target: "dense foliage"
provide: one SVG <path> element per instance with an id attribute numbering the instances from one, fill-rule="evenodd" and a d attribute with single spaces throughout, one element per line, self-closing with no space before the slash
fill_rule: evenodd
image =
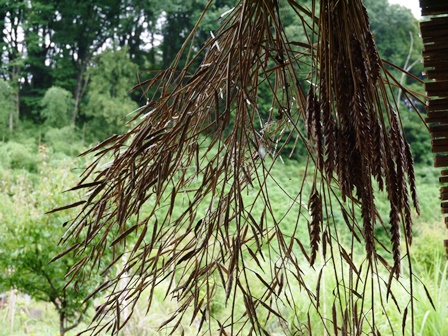
<path id="1" fill-rule="evenodd" d="M 45 213 L 53 208 L 64 205 L 72 200 L 73 195 L 62 192 L 67 182 L 75 183 L 75 175 L 70 171 L 72 163 L 71 159 L 59 162 L 57 168 L 48 164 L 44 146 L 41 147 L 37 166 L 38 172 L 35 176 L 25 172 L 14 172 L 4 173 L 3 177 L 5 182 L 0 185 L 0 218 L 1 222 L 0 239 L 2 243 L 0 250 L 0 292 L 5 292 L 13 288 L 29 295 L 35 299 L 51 303 L 59 314 L 59 332 L 61 336 L 78 325 L 85 316 L 87 310 L 92 304 L 92 300 L 83 301 L 98 286 L 99 278 L 93 271 L 88 281 L 83 281 L 82 285 L 66 286 L 67 279 L 66 275 L 70 269 L 80 259 L 70 254 L 65 259 L 49 263 L 53 258 L 63 250 L 59 243 L 65 231 L 64 225 L 71 217 L 70 212 L 66 211 L 51 215 Z"/>
<path id="2" fill-rule="evenodd" d="M 22 134 L 29 130 L 27 138 L 37 143 L 53 141 L 46 136 L 49 130 L 72 126 L 71 133 L 78 139 L 90 142 L 100 140 L 123 129 L 126 114 L 145 103 L 151 92 L 136 91 L 130 94 L 130 88 L 137 83 L 152 77 L 154 70 L 168 67 L 181 48 L 187 35 L 193 30 L 195 35 L 194 48 L 199 49 L 216 28 L 221 20 L 220 16 L 235 4 L 232 0 L 213 1 L 201 25 L 194 31 L 195 23 L 208 3 L 204 0 L 188 2 L 174 0 L 161 2 L 152 0 L 139 1 L 131 0 L 112 1 L 106 0 L 84 1 L 78 4 L 68 0 L 53 2 L 39 0 L 31 1 L 1 1 L 0 23 L 2 30 L 2 65 L 0 69 L 0 131 L 3 141 L 10 140 L 21 142 Z M 371 18 L 372 29 L 381 55 L 401 66 L 414 64 L 410 72 L 420 78 L 422 70 L 421 64 L 415 63 L 421 52 L 417 21 L 408 10 L 402 7 L 389 5 L 386 0 L 377 1 L 365 0 Z M 429 148 L 421 144 L 430 142 L 419 130 L 421 126 L 411 125 L 406 130 L 418 162 L 428 160 L 423 152 Z M 280 3 L 286 31 L 290 32 L 296 41 L 304 41 L 307 37 L 296 35 L 301 31 L 295 28 L 300 24 L 289 5 Z M 262 83 L 260 104 L 268 109 L 270 102 L 269 88 Z M 410 48 L 410 33 L 413 37 L 413 50 L 407 62 Z M 402 94 L 403 110 L 406 111 L 406 97 Z M 412 80 L 407 78 L 407 85 L 413 85 Z M 409 120 L 416 120 L 415 116 L 410 116 Z M 177 63 L 182 66 L 184 59 Z M 305 5 L 312 6 L 309 0 Z M 310 70 L 302 69 L 303 74 Z M 416 91 L 422 89 L 415 85 Z"/>

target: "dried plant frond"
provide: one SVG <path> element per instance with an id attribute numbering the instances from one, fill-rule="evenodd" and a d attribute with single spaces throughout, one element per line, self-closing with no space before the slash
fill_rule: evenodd
<path id="1" fill-rule="evenodd" d="M 374 321 L 379 309 L 388 322 L 385 302 L 372 296 L 373 287 L 382 292 L 382 278 L 377 266 L 384 265 L 384 273 L 400 275 L 400 227 L 404 227 L 409 243 L 412 236 L 408 187 L 417 206 L 412 157 L 393 104 L 389 100 L 391 78 L 384 70 L 369 29 L 368 18 L 361 1 L 320 0 L 318 13 L 315 6 L 310 11 L 293 0 L 288 1 L 302 23 L 307 41 L 290 41 L 284 30 L 278 1 L 245 0 L 240 2 L 222 19 L 220 27 L 199 52 L 189 48 L 197 25 L 170 68 L 160 72 L 147 82 L 137 85 L 148 97 L 148 104 L 140 108 L 130 123 L 134 125 L 127 133 L 114 136 L 87 152 L 96 155 L 77 188 L 87 190 L 86 199 L 71 206 L 83 206 L 72 222 L 64 241 L 83 241 L 72 248 L 82 260 L 72 271 L 74 276 L 84 267 L 119 270 L 101 288 L 107 295 L 101 309 L 110 312 L 112 318 L 108 320 L 98 313 L 90 330 L 96 333 L 108 329 L 115 334 L 124 327 L 141 296 L 145 293 L 150 311 L 157 291 L 163 290 L 166 297 L 176 302 L 176 308 L 161 327 L 173 334 L 192 321 L 198 321 L 198 332 L 217 330 L 224 335 L 267 335 L 273 323 L 286 334 L 311 333 L 310 312 L 315 312 L 326 331 L 346 334 L 379 333 Z M 275 168 L 282 162 L 284 149 L 300 140 L 308 153 L 304 172 L 297 172 L 291 185 L 282 185 L 275 176 Z M 392 253 L 375 235 L 375 224 L 384 222 L 375 206 L 376 182 L 387 193 L 391 208 L 390 216 Z M 322 275 L 324 271 L 334 273 L 332 317 L 321 307 Z M 265 85 L 272 94 L 270 111 L 262 111 L 260 85 Z M 273 187 L 283 192 L 287 211 L 280 211 L 273 200 Z M 304 320 L 297 308 L 303 298 L 298 291 L 307 297 L 308 320 Z M 300 232 L 308 224 L 311 249 L 309 256 Z M 111 264 L 103 266 L 101 256 L 112 248 L 115 255 Z M 226 311 L 218 316 L 211 307 L 217 299 L 224 303 Z M 315 271 L 310 265 L 322 269 L 314 284 L 304 279 Z M 356 259 L 355 252 L 360 245 L 367 253 Z M 379 252 L 391 253 L 392 266 Z M 179 59 L 187 54 L 186 66 L 179 67 Z M 285 318 L 286 309 L 294 315 L 292 323 Z M 302 200 L 305 195 L 310 195 L 308 210 Z M 316 258 L 321 243 L 323 260 Z M 347 242 L 342 231 L 353 237 Z M 311 69 L 303 77 L 300 69 Z"/>

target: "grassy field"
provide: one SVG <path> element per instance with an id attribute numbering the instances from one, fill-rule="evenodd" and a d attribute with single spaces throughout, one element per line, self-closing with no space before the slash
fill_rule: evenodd
<path id="1" fill-rule="evenodd" d="M 411 252 L 414 262 L 413 266 L 418 279 L 414 278 L 416 303 L 415 308 L 415 329 L 417 335 L 448 335 L 448 308 L 445 300 L 448 296 L 447 279 L 447 266 L 442 245 L 442 238 L 445 232 L 439 212 L 437 177 L 437 170 L 426 167 L 418 167 L 416 171 L 422 212 L 421 217 L 415 219 L 415 237 Z M 0 335 L 58 335 L 58 315 L 51 304 L 32 300 L 28 302 L 24 296 L 19 295 L 15 307 L 7 306 L 0 311 Z M 155 301 L 149 314 L 146 314 L 146 302 L 144 294 L 138 304 L 131 321 L 121 335 L 168 335 L 170 330 L 166 329 L 159 330 L 158 326 L 164 322 L 176 308 L 178 303 L 174 300 L 164 300 L 166 284 L 162 284 L 155 296 Z M 276 164 L 273 171 L 276 181 L 270 181 L 269 190 L 271 202 L 274 206 L 273 211 L 286 214 L 281 224 L 287 233 L 289 224 L 296 219 L 293 199 L 285 199 L 285 190 L 292 195 L 296 194 L 299 187 L 293 183 L 299 175 L 304 174 L 304 167 L 298 164 Z M 288 284 L 290 293 L 294 293 L 294 299 L 297 303 L 294 312 L 289 308 L 284 307 L 282 311 L 292 325 L 300 323 L 297 318 L 306 320 L 309 307 L 311 303 L 301 287 L 291 279 Z M 337 284 L 331 272 L 325 272 L 321 280 L 325 285 L 325 291 L 321 293 L 322 301 L 321 313 L 326 319 L 331 319 L 331 310 Z M 222 320 L 229 315 L 229 307 L 226 306 L 224 292 L 219 292 L 213 305 L 213 313 Z M 390 301 L 385 305 L 394 327 L 400 335 L 402 323 L 401 314 L 397 312 L 394 302 Z M 316 285 L 318 272 L 311 271 L 304 261 L 303 266 L 305 271 L 307 284 L 313 289 Z M 406 287 L 395 286 L 393 290 L 399 304 L 405 306 L 406 292 Z M 324 330 L 317 315 L 310 315 L 314 334 L 323 336 Z M 194 318 L 192 323 L 184 326 L 185 335 L 195 335 L 199 322 Z M 379 194 L 377 198 L 377 205 L 380 212 L 388 213 L 387 199 Z M 271 335 L 283 335 L 281 327 L 275 322 L 266 322 Z M 70 331 L 67 335 L 74 335 L 87 327 L 86 321 L 74 330 Z M 237 313 L 243 314 L 245 309 L 243 304 L 235 308 Z M 387 323 L 380 318 L 376 319 L 385 325 L 384 334 L 387 335 Z M 298 235 L 308 235 L 306 225 Z M 246 196 L 249 200 L 253 195 L 249 189 Z M 260 210 L 254 207 L 253 212 L 255 217 Z M 403 282 L 407 282 L 406 268 L 403 277 Z M 316 266 L 318 270 L 322 265 L 321 259 Z M 435 311 L 428 297 L 428 292 L 432 299 Z M 266 260 L 264 266 L 268 267 L 270 261 Z M 247 266 L 256 268 L 255 262 Z M 420 285 L 418 278 L 427 286 Z M 102 302 L 100 297 L 95 304 Z M 91 309 L 90 316 L 94 315 Z M 253 292 L 257 294 L 256 287 Z"/>

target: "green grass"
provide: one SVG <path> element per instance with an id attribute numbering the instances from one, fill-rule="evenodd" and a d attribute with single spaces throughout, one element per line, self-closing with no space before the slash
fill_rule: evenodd
<path id="1" fill-rule="evenodd" d="M 11 306 L 7 306 L 2 310 L 0 310 L 0 336 L 14 335 L 15 336 L 54 336 L 59 335 L 59 324 L 58 315 L 52 304 L 40 301 L 30 300 L 28 303 L 24 295 L 18 295 L 14 311 L 14 323 L 12 326 L 11 311 Z M 87 323 L 81 323 L 81 325 L 69 332 L 67 335 L 74 335 L 82 331 L 87 327 Z M 40 312 L 41 316 L 37 317 L 38 316 L 29 313 L 30 310 Z"/>
<path id="2" fill-rule="evenodd" d="M 416 172 L 422 215 L 415 219 L 414 242 L 411 250 L 414 262 L 414 270 L 425 285 L 426 289 L 415 280 L 415 329 L 417 335 L 448 335 L 448 309 L 446 301 L 448 297 L 447 281 L 447 269 L 442 242 L 445 231 L 441 222 L 438 197 L 437 170 L 426 167 L 417 167 Z M 295 198 L 301 186 L 294 181 L 301 180 L 305 171 L 303 166 L 296 163 L 283 163 L 277 162 L 272 171 L 275 181 L 271 179 L 267 182 L 269 195 L 273 211 L 284 216 L 280 224 L 281 230 L 290 235 L 296 222 L 299 203 L 306 204 L 308 199 L 299 200 Z M 164 322 L 176 308 L 178 304 L 175 300 L 164 300 L 165 296 L 166 282 L 156 291 L 152 308 L 149 314 L 146 314 L 147 293 L 140 299 L 131 321 L 124 331 L 123 335 L 166 335 L 171 331 L 167 329 L 158 330 L 158 326 Z M 19 301 L 13 329 L 11 328 L 8 310 L 0 310 L 0 335 L 58 335 L 58 316 L 50 304 L 31 301 L 28 307 L 42 310 L 42 319 L 32 319 L 20 309 L 25 304 Z M 293 295 L 296 304 L 294 313 L 289 307 L 279 305 L 283 316 L 287 317 L 290 325 L 300 326 L 303 321 L 307 321 L 309 308 L 311 303 L 306 293 L 290 275 L 288 284 L 290 299 Z M 341 284 L 336 282 L 330 269 L 324 272 L 321 282 L 322 286 L 319 312 L 328 320 L 328 329 L 332 330 L 331 322 L 332 306 L 335 299 L 335 291 Z M 212 307 L 213 315 L 224 321 L 230 312 L 225 302 L 225 291 L 221 288 Z M 394 329 L 401 335 L 402 315 L 397 310 L 393 301 L 389 300 L 385 305 Z M 302 261 L 306 282 L 313 291 L 317 282 L 318 272 L 311 269 Z M 402 310 L 406 307 L 406 288 L 396 285 L 392 289 Z M 319 317 L 316 313 L 312 313 L 309 317 L 312 322 L 314 335 L 323 335 L 324 329 Z M 271 335 L 283 335 L 281 327 L 274 318 L 266 322 L 266 327 Z M 376 198 L 380 213 L 388 213 L 387 198 L 379 193 Z M 198 320 L 194 318 L 191 324 L 187 323 L 183 326 L 185 335 L 195 335 L 198 325 Z M 377 321 L 382 332 L 387 335 L 387 321 L 379 314 Z M 260 199 L 250 213 L 258 220 L 262 211 Z M 254 198 L 256 190 L 248 188 L 245 199 L 249 205 Z M 302 238 L 308 235 L 306 223 L 300 223 L 298 234 Z M 237 300 L 236 313 L 242 315 L 245 310 L 242 300 Z M 248 262 L 248 268 L 262 272 L 253 260 Z M 183 200 L 179 199 L 177 209 L 173 216 L 181 212 Z M 84 323 L 74 331 L 67 334 L 74 335 L 88 325 Z M 378 292 L 375 299 L 377 312 L 381 312 Z M 197 215 L 198 219 L 205 214 L 206 206 L 200 208 Z M 262 296 L 261 287 L 255 287 L 253 295 Z M 305 181 L 305 195 L 311 188 L 310 183 Z M 270 262 L 267 258 L 262 267 L 267 270 Z M 342 217 L 335 213 L 337 222 L 343 223 Z M 410 324 L 407 320 L 406 335 L 410 334 Z M 431 296 L 436 309 L 433 308 L 426 292 Z M 251 273 L 249 281 L 257 281 L 256 277 Z M 347 270 L 341 270 L 341 274 L 348 278 Z M 316 268 L 318 270 L 322 261 L 318 260 Z M 216 325 L 212 321 L 213 326 L 212 330 L 216 330 Z M 2 176 L 17 176 L 10 173 Z M 285 191 L 292 197 L 285 197 Z M 405 272 L 403 282 L 407 281 Z M 269 277 L 269 271 L 263 275 Z M 372 304 L 367 300 L 366 305 Z"/>

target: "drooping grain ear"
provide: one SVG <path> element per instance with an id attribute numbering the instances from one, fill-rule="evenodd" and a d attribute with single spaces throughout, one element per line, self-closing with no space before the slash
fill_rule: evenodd
<path id="1" fill-rule="evenodd" d="M 130 315 L 143 292 L 147 295 L 148 311 L 153 308 L 156 292 L 163 288 L 165 297 L 176 302 L 174 310 L 162 325 L 173 327 L 171 334 L 181 329 L 182 323 L 200 320 L 198 329 L 220 330 L 223 335 L 269 334 L 272 325 L 280 325 L 285 334 L 311 332 L 310 314 L 316 314 L 327 332 L 344 329 L 345 334 L 353 334 L 386 310 L 381 296 L 372 295 L 368 286 L 383 291 L 378 266 L 383 264 L 386 273 L 398 276 L 400 268 L 400 234 L 403 226 L 407 242 L 411 241 L 412 227 L 408 189 L 417 208 L 412 155 L 404 137 L 394 101 L 389 97 L 393 80 L 379 57 L 362 1 L 313 0 L 311 10 L 292 0 L 284 4 L 274 0 L 243 0 L 220 19 L 220 26 L 199 51 L 190 46 L 200 23 L 196 25 L 169 69 L 158 72 L 152 79 L 135 87 L 154 94 L 132 119 L 137 124 L 126 133 L 112 137 L 88 152 L 97 154 L 77 188 L 87 190 L 86 199 L 67 207 L 83 204 L 82 210 L 73 221 L 67 236 L 74 243 L 71 248 L 84 259 L 72 271 L 73 276 L 82 273 L 82 268 L 120 269 L 103 287 L 111 290 L 104 305 L 116 318 L 93 327 L 94 334 L 111 327 L 118 334 L 130 316 L 120 319 L 125 304 Z M 298 141 L 307 153 L 303 170 L 297 169 L 288 185 L 282 185 L 275 173 L 277 166 L 288 160 L 283 154 L 286 149 L 297 148 Z M 322 279 L 324 271 L 333 275 L 335 293 L 331 319 L 319 309 L 320 297 L 325 290 Z M 302 41 L 291 40 L 284 28 L 281 6 L 290 6 L 303 30 Z M 375 203 L 378 188 L 385 191 L 390 204 L 389 218 L 382 219 Z M 386 244 L 378 238 L 376 225 L 389 221 L 391 242 Z M 304 321 L 297 304 L 298 287 L 306 296 L 308 321 Z M 222 315 L 214 315 L 212 308 L 217 299 L 225 302 Z M 105 267 L 101 259 L 112 247 L 117 254 Z M 292 310 L 294 325 L 285 323 L 285 306 Z M 317 267 L 321 270 L 316 284 L 309 279 Z M 376 335 L 378 329 L 373 322 L 366 331 Z M 274 198 L 273 187 L 283 193 L 280 201 Z M 392 267 L 378 251 L 392 256 Z M 307 224 L 309 236 L 301 235 Z M 365 251 L 359 259 L 354 254 Z M 318 252 L 322 241 L 322 258 Z M 380 299 L 380 308 L 373 303 Z M 179 62 L 185 56 L 185 66 Z M 266 153 L 260 155 L 260 145 Z"/>
<path id="2" fill-rule="evenodd" d="M 310 265 L 313 266 L 316 259 L 320 241 L 321 241 L 321 231 L 323 214 L 322 213 L 322 200 L 318 191 L 315 185 L 313 186 L 310 197 L 308 206 L 310 210 L 311 217 L 311 221 L 309 225 L 310 243 L 311 248 L 310 261 Z"/>

